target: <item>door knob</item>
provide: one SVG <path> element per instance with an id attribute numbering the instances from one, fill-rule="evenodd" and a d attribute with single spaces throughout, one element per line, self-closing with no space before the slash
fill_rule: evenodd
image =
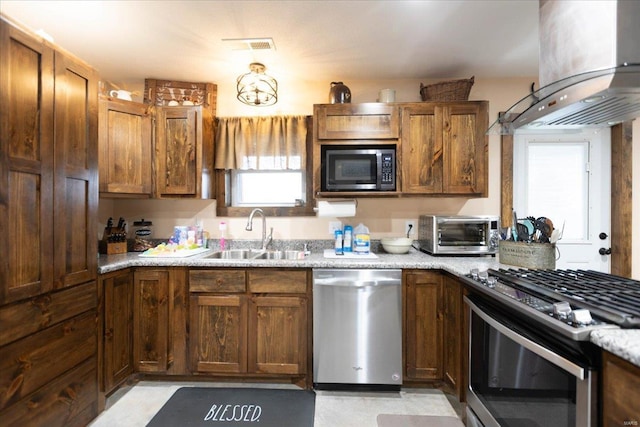
<path id="1" fill-rule="evenodd" d="M 600 248 L 599 250 L 599 254 L 602 255 L 610 255 L 611 253 L 611 248 Z"/>
<path id="2" fill-rule="evenodd" d="M 604 240 L 608 237 L 607 233 L 603 232 L 602 231 L 599 235 L 600 240 Z"/>

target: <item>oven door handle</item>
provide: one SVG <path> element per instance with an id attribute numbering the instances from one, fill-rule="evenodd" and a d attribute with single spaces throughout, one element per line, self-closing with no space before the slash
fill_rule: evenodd
<path id="1" fill-rule="evenodd" d="M 562 357 L 548 349 L 515 332 L 495 319 L 485 312 L 465 296 L 464 301 L 470 308 L 474 312 L 483 319 L 486 323 L 517 343 L 553 364 L 564 370 L 580 380 L 584 380 L 586 376 L 584 368 Z"/>

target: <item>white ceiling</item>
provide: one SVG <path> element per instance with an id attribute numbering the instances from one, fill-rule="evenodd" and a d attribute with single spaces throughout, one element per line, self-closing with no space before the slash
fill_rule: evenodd
<path id="1" fill-rule="evenodd" d="M 211 82 L 232 81 L 240 74 L 248 71 L 248 63 L 255 61 L 263 62 L 273 77 L 311 81 L 413 79 L 487 77 L 496 78 L 538 76 L 538 0 L 387 1 L 373 0 L 347 1 L 292 1 L 27 1 L 1 0 L 0 12 L 35 30 L 42 29 L 52 36 L 56 43 L 98 69 L 103 79 L 118 84 L 141 81 L 147 78 Z M 258 38 L 273 37 L 276 51 L 232 51 L 221 42 L 227 38 Z"/>

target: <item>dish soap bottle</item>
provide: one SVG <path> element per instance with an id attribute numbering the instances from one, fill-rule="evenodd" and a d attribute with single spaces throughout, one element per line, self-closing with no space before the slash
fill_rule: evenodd
<path id="1" fill-rule="evenodd" d="M 370 239 L 369 230 L 364 224 L 360 223 L 354 230 L 353 247 L 353 252 L 359 255 L 364 255 L 369 254 L 370 250 Z"/>
<path id="2" fill-rule="evenodd" d="M 227 224 L 224 222 L 220 222 L 219 226 L 220 236 L 219 243 L 220 241 L 220 250 L 223 251 L 225 250 L 225 246 L 226 244 L 225 239 L 227 227 Z"/>

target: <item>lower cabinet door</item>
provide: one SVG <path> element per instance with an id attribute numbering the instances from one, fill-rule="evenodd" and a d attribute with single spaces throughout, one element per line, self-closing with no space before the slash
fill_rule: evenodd
<path id="1" fill-rule="evenodd" d="M 406 335 L 405 339 L 406 351 L 406 378 L 410 380 L 443 380 L 443 324 L 442 301 L 442 280 L 440 272 L 419 272 L 405 274 L 406 292 Z"/>
<path id="2" fill-rule="evenodd" d="M 247 297 L 243 295 L 206 295 L 192 294 L 190 298 L 190 332 L 189 343 L 190 367 L 193 372 L 220 373 L 245 373 L 247 369 Z"/>
<path id="3" fill-rule="evenodd" d="M 249 370 L 258 373 L 285 374 L 306 374 L 307 346 L 307 335 L 306 331 L 307 319 L 307 298 L 295 296 L 253 296 L 251 300 L 249 326 Z"/>
<path id="4" fill-rule="evenodd" d="M 106 392 L 110 391 L 134 372 L 133 361 L 133 303 L 134 297 L 133 274 L 127 269 L 125 272 L 103 279 L 104 300 L 104 387 Z"/>
<path id="5" fill-rule="evenodd" d="M 138 372 L 166 372 L 172 363 L 172 336 L 171 332 L 172 316 L 172 305 L 170 301 L 173 293 L 168 270 L 151 270 L 141 269 L 134 272 L 134 355 Z"/>

